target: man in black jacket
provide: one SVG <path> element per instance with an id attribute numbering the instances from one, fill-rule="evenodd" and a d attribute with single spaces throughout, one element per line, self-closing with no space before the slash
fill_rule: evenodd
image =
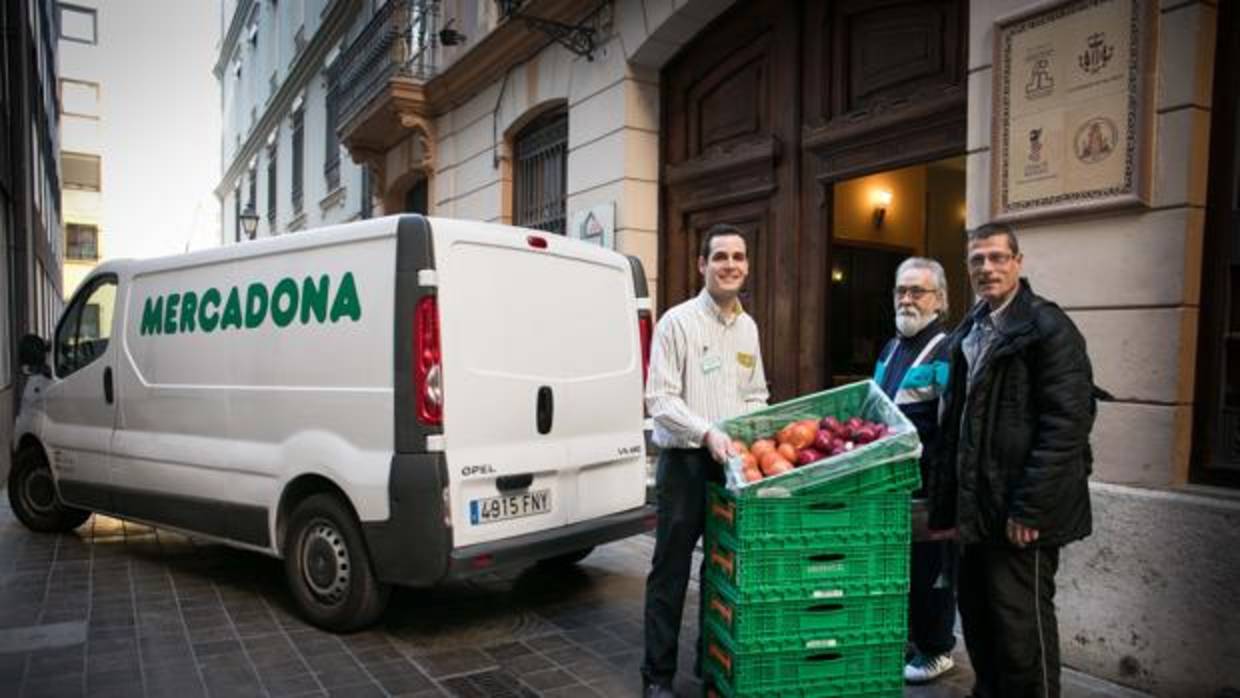
<path id="1" fill-rule="evenodd" d="M 957 592 L 966 645 L 976 674 L 974 698 L 1047 698 L 1060 696 L 1058 631 L 1054 605 L 1054 580 L 1061 546 L 1091 533 L 1091 513 L 1087 480 L 1093 463 L 1088 441 L 1094 417 L 1092 372 L 1083 337 L 1060 307 L 1034 294 L 1028 282 L 1020 277 L 1022 258 L 1016 237 L 1006 225 L 987 225 L 969 232 L 967 263 L 972 286 L 980 301 L 953 334 L 949 384 L 945 396 L 938 466 L 931 487 L 931 529 L 955 529 L 961 549 Z"/>

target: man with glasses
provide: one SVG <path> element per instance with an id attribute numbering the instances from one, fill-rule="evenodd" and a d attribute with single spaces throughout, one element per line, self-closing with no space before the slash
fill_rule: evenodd
<path id="1" fill-rule="evenodd" d="M 1090 535 L 1092 522 L 1087 480 L 1093 463 L 1088 438 L 1094 419 L 1092 372 L 1083 337 L 1068 316 L 1055 304 L 1037 295 L 1020 275 L 1023 261 L 1016 236 L 1008 226 L 990 224 L 968 232 L 967 259 L 969 277 L 979 301 L 951 337 L 950 377 L 943 404 L 940 446 L 931 483 L 931 529 L 955 529 L 961 549 L 958 577 L 958 601 L 966 645 L 976 674 L 973 698 L 1052 698 L 1060 695 L 1060 662 L 1054 596 L 1060 546 Z"/>
<path id="2" fill-rule="evenodd" d="M 938 416 L 940 397 L 948 379 L 946 330 L 943 321 L 948 311 L 947 285 L 943 268 L 937 261 L 913 256 L 901 263 L 896 271 L 894 293 L 896 336 L 885 346 L 878 359 L 874 379 L 916 427 L 924 448 L 921 464 L 923 489 L 914 496 L 925 496 L 924 485 L 931 478 L 928 470 L 934 445 L 938 439 Z M 950 654 L 955 644 L 953 629 L 956 611 L 952 583 L 955 572 L 955 545 L 948 540 L 915 542 L 912 547 L 909 611 L 910 638 L 916 650 L 904 668 L 904 678 L 908 683 L 919 684 L 933 681 L 952 669 L 954 664 Z"/>

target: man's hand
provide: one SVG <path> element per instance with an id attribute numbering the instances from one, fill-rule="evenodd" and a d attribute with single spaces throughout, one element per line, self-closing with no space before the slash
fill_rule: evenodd
<path id="1" fill-rule="evenodd" d="M 1019 548 L 1023 548 L 1037 540 L 1039 536 L 1038 530 L 1023 525 L 1009 518 L 1007 521 L 1006 532 L 1008 540 L 1014 545 Z"/>
<path id="2" fill-rule="evenodd" d="M 713 458 L 719 463 L 724 464 L 734 453 L 731 441 L 727 435 L 715 428 L 709 428 L 705 434 L 703 440 L 704 444 L 708 449 Z"/>

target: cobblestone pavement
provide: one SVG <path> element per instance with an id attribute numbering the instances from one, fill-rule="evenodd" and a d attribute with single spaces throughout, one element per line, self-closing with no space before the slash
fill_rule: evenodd
<path id="1" fill-rule="evenodd" d="M 4 503 L 0 505 L 0 696 L 176 697 L 215 696 L 459 696 L 464 698 L 638 696 L 644 579 L 654 541 L 646 535 L 599 548 L 577 568 L 552 572 L 536 568 L 428 590 L 397 589 L 382 622 L 372 630 L 347 636 L 330 635 L 306 625 L 293 613 L 278 560 L 96 515 L 72 535 L 38 535 L 25 530 Z M 965 695 L 972 675 L 964 666 L 937 685 L 906 692 L 920 698 L 959 698 Z M 1084 676 L 1066 676 L 1071 697 L 1118 695 Z M 682 696 L 698 696 L 701 687 L 682 675 L 676 688 Z M 693 634 L 685 627 L 681 667 L 691 666 Z M 696 618 L 697 584 L 691 586 L 686 618 Z"/>

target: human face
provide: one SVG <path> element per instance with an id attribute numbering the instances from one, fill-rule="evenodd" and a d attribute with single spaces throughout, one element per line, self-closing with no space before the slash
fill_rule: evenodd
<path id="1" fill-rule="evenodd" d="M 704 276 L 707 291 L 719 305 L 726 306 L 735 300 L 748 275 L 748 260 L 745 239 L 736 235 L 721 235 L 711 239 L 709 257 L 698 257 L 699 272 Z"/>
<path id="2" fill-rule="evenodd" d="M 999 234 L 971 242 L 968 246 L 967 257 L 968 270 L 973 290 L 978 297 L 987 301 L 991 308 L 998 308 L 1017 291 L 1021 274 L 1023 256 L 1019 254 L 1013 255 L 1006 235 Z"/>
<path id="3" fill-rule="evenodd" d="M 896 312 L 895 323 L 900 334 L 906 337 L 914 336 L 936 318 L 942 306 L 941 292 L 938 288 L 933 273 L 928 269 L 912 268 L 903 271 L 897 278 L 893 296 Z"/>

